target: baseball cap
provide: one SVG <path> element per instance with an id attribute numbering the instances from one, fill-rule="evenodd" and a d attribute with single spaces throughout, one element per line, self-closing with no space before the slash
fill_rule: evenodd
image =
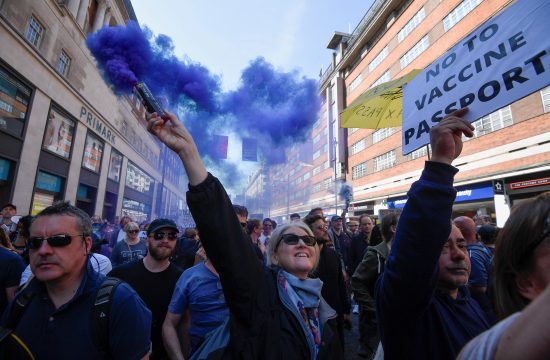
<path id="1" fill-rule="evenodd" d="M 332 215 L 331 221 L 343 220 L 342 219 L 342 217 L 338 216 L 339 215 L 334 215 L 333 217 Z"/>
<path id="2" fill-rule="evenodd" d="M 177 232 L 179 232 L 178 228 L 176 224 L 173 220 L 160 218 L 152 221 L 149 225 L 147 229 L 147 235 L 149 235 L 154 232 L 160 229 L 167 228 L 175 230 Z"/>
<path id="3" fill-rule="evenodd" d="M 14 204 L 10 203 L 6 203 L 8 204 L 4 204 L 0 209 L 1 210 L 2 210 L 7 207 L 11 207 L 12 208 L 16 211 L 17 211 L 17 207 Z"/>

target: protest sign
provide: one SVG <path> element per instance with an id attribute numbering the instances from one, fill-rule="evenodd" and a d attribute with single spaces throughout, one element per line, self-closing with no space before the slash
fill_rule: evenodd
<path id="1" fill-rule="evenodd" d="M 403 104 L 403 125 L 402 130 L 403 154 L 407 154 L 429 143 L 429 129 L 454 111 L 467 106 L 469 110 L 464 119 L 472 122 L 500 108 L 526 96 L 550 84 L 550 77 L 547 70 L 550 66 L 550 21 L 550 0 L 518 0 L 500 14 L 484 23 L 420 73 L 404 87 Z"/>

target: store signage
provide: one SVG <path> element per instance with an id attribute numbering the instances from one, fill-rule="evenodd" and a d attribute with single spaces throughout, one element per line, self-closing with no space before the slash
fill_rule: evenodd
<path id="1" fill-rule="evenodd" d="M 504 194 L 504 181 L 502 180 L 493 180 L 493 192 L 500 195 Z"/>
<path id="2" fill-rule="evenodd" d="M 83 106 L 82 105 L 80 113 L 80 117 L 81 121 L 85 121 L 91 129 L 92 128 L 99 135 L 114 145 L 115 145 L 115 141 L 116 137 L 112 131 L 101 121 L 90 111 Z"/>
<path id="3" fill-rule="evenodd" d="M 472 122 L 486 115 L 534 92 L 550 83 L 550 77 L 546 71 L 550 66 L 550 36 L 548 36 L 548 20 L 550 16 L 550 0 L 521 0 L 514 3 L 497 16 L 484 23 L 420 73 L 404 87 L 403 104 L 403 126 L 402 130 L 403 154 L 407 154 L 429 143 L 429 130 L 447 115 L 461 108 L 468 107 L 469 111 L 464 117 L 467 121 Z"/>
<path id="4" fill-rule="evenodd" d="M 544 178 L 536 179 L 517 182 L 511 183 L 509 184 L 510 188 L 510 189 L 514 190 L 524 188 L 533 187 L 537 186 L 550 185 L 550 177 L 546 177 Z"/>
<path id="5" fill-rule="evenodd" d="M 62 182 L 62 178 L 57 176 L 53 175 L 40 171 L 39 170 L 36 182 L 36 188 L 48 191 L 57 193 L 61 192 Z"/>
<path id="6" fill-rule="evenodd" d="M 457 187 L 457 195 L 454 203 L 459 203 L 469 201 L 481 200 L 486 199 L 492 198 L 494 194 L 493 192 L 492 183 L 482 183 L 470 185 Z M 388 199 L 388 208 L 392 209 L 396 209 L 403 208 L 407 201 L 407 197 L 401 197 L 399 198 L 393 198 Z"/>

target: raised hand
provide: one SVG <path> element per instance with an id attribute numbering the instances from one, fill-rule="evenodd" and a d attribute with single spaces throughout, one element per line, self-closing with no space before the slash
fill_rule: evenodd
<path id="1" fill-rule="evenodd" d="M 180 120 L 174 115 L 167 112 L 165 118 L 159 117 L 156 113 L 146 114 L 147 124 L 148 131 L 154 135 L 169 148 L 178 154 L 183 163 L 191 185 L 196 185 L 202 182 L 207 176 L 207 172 L 201 159 L 194 141 L 191 135 Z"/>
<path id="2" fill-rule="evenodd" d="M 430 161 L 434 161 L 449 164 L 460 155 L 463 145 L 462 138 L 462 134 L 468 137 L 472 137 L 474 128 L 471 124 L 461 118 L 468 110 L 466 107 L 450 114 L 437 125 L 431 128 L 430 133 L 430 142 L 433 154 Z"/>

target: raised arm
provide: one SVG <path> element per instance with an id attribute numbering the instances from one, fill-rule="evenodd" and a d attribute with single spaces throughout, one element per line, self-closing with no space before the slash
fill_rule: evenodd
<path id="1" fill-rule="evenodd" d="M 263 264 L 259 261 L 243 232 L 226 191 L 218 180 L 208 173 L 199 154 L 195 143 L 191 135 L 181 122 L 172 114 L 167 114 L 167 122 L 154 114 L 148 114 L 148 129 L 180 157 L 189 179 L 189 191 L 187 195 L 187 201 L 200 235 L 201 241 L 209 258 L 219 274 L 227 304 L 233 316 L 246 324 L 251 320 L 251 302 L 256 300 L 256 293 L 262 285 Z"/>
<path id="2" fill-rule="evenodd" d="M 385 271 L 378 282 L 376 294 L 378 312 L 382 318 L 387 314 L 399 312 L 404 318 L 415 319 L 429 304 L 437 284 L 438 268 L 438 261 L 442 249 L 451 231 L 451 220 L 452 207 L 456 194 L 453 184 L 454 175 L 458 170 L 451 166 L 452 161 L 458 157 L 462 150 L 462 133 L 470 138 L 473 134 L 473 127 L 460 118 L 467 110 L 463 109 L 452 114 L 430 130 L 430 137 L 433 154 L 431 161 L 427 161 L 423 172 L 419 180 L 413 184 L 408 194 L 408 200 L 400 218 L 392 248 L 385 266 Z M 387 316 L 388 319 L 397 319 L 393 316 Z"/>

